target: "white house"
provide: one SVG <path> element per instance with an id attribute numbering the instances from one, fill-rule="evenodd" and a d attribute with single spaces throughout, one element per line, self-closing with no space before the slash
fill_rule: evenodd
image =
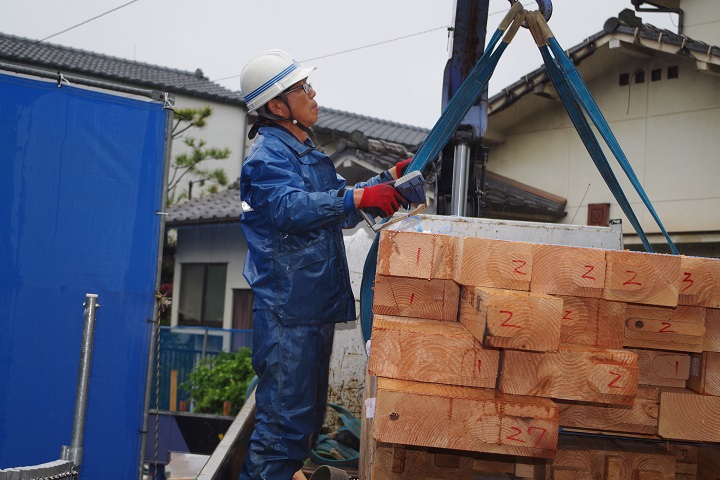
<path id="1" fill-rule="evenodd" d="M 713 46 L 720 42 L 720 3 L 710 0 L 650 1 L 682 10 L 682 35 L 644 24 L 629 11 L 606 22 L 603 29 L 578 45 L 569 46 L 569 52 L 614 133 L 665 227 L 683 254 L 720 257 L 720 188 L 717 183 L 720 173 L 720 48 Z M 633 248 L 643 248 L 591 160 L 548 79 L 543 67 L 528 74 L 489 100 L 489 126 L 485 142 L 490 149 L 488 168 L 498 173 L 543 189 L 567 199 L 567 216 L 561 222 L 585 224 L 591 218 L 623 218 L 626 245 Z M 613 168 L 644 229 L 660 251 L 667 251 L 664 237 L 622 172 Z M 605 149 L 611 165 L 617 166 L 614 157 Z"/>

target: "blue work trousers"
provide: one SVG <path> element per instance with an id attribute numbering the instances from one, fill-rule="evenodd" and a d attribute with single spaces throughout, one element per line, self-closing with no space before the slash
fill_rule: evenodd
<path id="1" fill-rule="evenodd" d="M 329 365 L 334 333 L 334 324 L 288 326 L 281 323 L 277 315 L 268 310 L 256 310 L 254 314 L 252 364 L 259 378 L 256 391 L 255 425 L 239 480 L 289 480 L 295 472 L 301 469 L 312 445 L 317 438 L 324 420 L 327 398 Z"/>

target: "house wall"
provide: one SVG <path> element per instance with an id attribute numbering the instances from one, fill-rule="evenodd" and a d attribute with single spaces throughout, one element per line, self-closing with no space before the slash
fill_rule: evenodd
<path id="1" fill-rule="evenodd" d="M 663 223 L 669 232 L 720 232 L 720 192 L 716 180 L 720 174 L 720 157 L 717 133 L 720 129 L 720 77 L 697 72 L 693 63 L 673 55 L 637 56 L 623 49 L 610 50 L 605 46 L 580 65 L 580 71 Z M 559 102 L 529 94 L 507 109 L 489 117 L 489 124 L 500 125 L 492 135 L 504 141 L 491 147 L 488 166 L 490 170 L 567 198 L 567 216 L 562 222 L 584 224 L 587 218 L 587 203 L 611 203 L 610 218 L 623 218 L 626 232 L 633 231 L 598 172 Z M 659 229 L 621 170 L 615 168 L 617 163 L 609 150 L 605 149 L 609 160 L 644 229 L 649 233 Z M 631 73 L 631 85 L 619 86 L 620 73 Z M 667 68 L 679 67 L 679 79 L 667 79 Z M 632 77 L 637 70 L 645 72 L 645 83 L 636 83 Z M 661 81 L 649 81 L 652 69 L 661 69 Z"/>
<path id="2" fill-rule="evenodd" d="M 222 148 L 230 148 L 230 157 L 224 160 L 207 160 L 200 165 L 202 169 L 213 170 L 221 167 L 226 173 L 230 183 L 238 179 L 247 144 L 246 121 L 246 112 L 238 105 L 225 104 L 205 99 L 199 99 L 181 95 L 176 95 L 176 109 L 211 107 L 213 112 L 203 129 L 192 128 L 173 142 L 172 151 L 173 158 L 179 154 L 191 151 L 183 142 L 183 137 L 192 137 L 205 140 L 207 147 Z M 202 187 L 196 183 L 193 187 L 193 198 L 208 188 L 209 184 Z M 187 190 L 189 178 L 185 178 L 180 184 L 178 193 Z"/>
<path id="3" fill-rule="evenodd" d="M 681 0 L 680 7 L 684 12 L 684 34 L 693 39 L 699 39 L 711 45 L 720 45 L 720 10 L 717 5 L 717 0 Z"/>
<path id="4" fill-rule="evenodd" d="M 179 289 L 181 284 L 182 264 L 187 263 L 227 263 L 227 278 L 225 298 L 223 328 L 232 328 L 232 289 L 249 289 L 249 285 L 242 275 L 244 260 L 247 254 L 247 245 L 238 223 L 234 223 L 183 227 L 177 228 L 177 245 L 174 276 L 173 282 L 175 286 L 174 297 L 180 297 Z M 177 325 L 178 319 L 178 303 L 173 302 L 171 313 L 171 325 Z"/>

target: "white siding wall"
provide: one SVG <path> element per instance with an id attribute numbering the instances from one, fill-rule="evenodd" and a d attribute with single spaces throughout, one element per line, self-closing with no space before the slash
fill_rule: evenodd
<path id="1" fill-rule="evenodd" d="M 720 45 L 720 10 L 717 0 L 681 0 L 679 7 L 685 11 L 684 28 L 684 34 L 691 38 L 704 41 L 710 45 Z"/>
<path id="2" fill-rule="evenodd" d="M 720 231 L 720 188 L 717 183 L 720 170 L 720 77 L 698 73 L 693 63 L 674 56 L 640 58 L 614 51 L 597 53 L 581 65 L 581 71 L 602 111 L 666 228 L 672 232 Z M 510 126 L 501 132 L 505 142 L 491 148 L 488 169 L 564 197 L 568 200 L 566 223 L 586 223 L 588 203 L 611 203 L 610 218 L 623 218 L 620 210 L 602 179 L 559 102 L 544 99 L 545 105 L 536 111 L 523 113 L 536 99 L 527 99 L 498 114 L 497 119 Z M 608 158 L 646 232 L 655 232 L 659 230 L 622 172 L 609 151 Z M 639 68 L 645 71 L 646 83 L 618 86 L 618 75 L 624 72 L 632 74 Z M 662 68 L 662 81 L 650 82 L 650 70 Z M 667 79 L 668 66 L 679 66 L 679 79 Z M 508 121 L 509 115 L 519 120 L 514 124 Z M 626 232 L 633 230 L 624 218 Z M 495 116 L 489 118 L 491 127 Z"/>

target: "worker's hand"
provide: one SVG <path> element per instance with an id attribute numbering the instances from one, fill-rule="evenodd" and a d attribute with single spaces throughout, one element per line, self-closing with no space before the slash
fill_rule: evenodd
<path id="1" fill-rule="evenodd" d="M 390 216 L 398 210 L 403 197 L 394 187 L 387 183 L 384 183 L 376 185 L 362 188 L 360 198 L 357 204 L 357 208 L 364 209 L 371 213 L 378 210 L 385 216 Z"/>
<path id="2" fill-rule="evenodd" d="M 408 158 L 408 159 L 398 162 L 395 166 L 397 175 L 396 179 L 402 177 L 405 173 L 405 171 L 410 162 L 411 162 L 412 158 Z"/>
<path id="3" fill-rule="evenodd" d="M 388 171 L 392 177 L 396 180 L 404 175 L 406 169 L 410 162 L 411 162 L 412 158 L 407 159 L 399 162 L 397 162 L 395 166 L 391 167 Z"/>

